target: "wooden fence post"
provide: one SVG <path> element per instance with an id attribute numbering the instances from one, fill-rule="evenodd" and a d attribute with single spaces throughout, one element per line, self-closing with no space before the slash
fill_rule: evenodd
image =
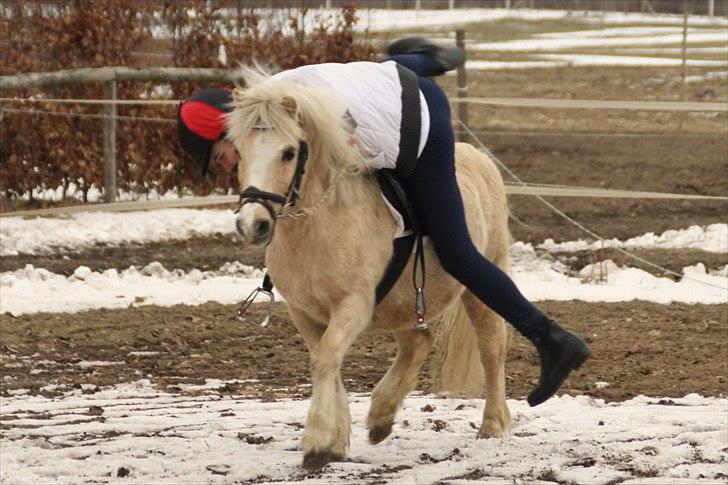
<path id="1" fill-rule="evenodd" d="M 457 78 L 458 86 L 457 97 L 462 98 L 467 97 L 467 85 L 465 63 L 457 67 Z M 459 102 L 458 105 L 458 117 L 466 126 L 468 123 L 468 108 L 467 103 Z M 464 41 L 465 31 L 460 29 L 456 31 L 456 45 L 462 49 L 465 53 L 465 43 Z M 459 126 L 459 132 L 458 141 L 464 141 L 467 139 L 466 134 Z"/>
<path id="2" fill-rule="evenodd" d="M 104 198 L 106 202 L 115 202 L 117 194 L 116 163 L 116 124 L 117 108 L 115 103 L 108 103 L 104 105 L 104 141 L 103 145 L 104 167 Z M 110 80 L 103 83 L 103 89 L 104 99 L 111 101 L 116 101 L 116 80 Z"/>

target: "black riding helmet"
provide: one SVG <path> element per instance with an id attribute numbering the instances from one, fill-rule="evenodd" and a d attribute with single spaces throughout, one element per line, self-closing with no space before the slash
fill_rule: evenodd
<path id="1" fill-rule="evenodd" d="M 214 143 L 225 137 L 224 115 L 232 110 L 232 92 L 224 89 L 206 89 L 196 93 L 188 99 L 181 102 L 177 113 L 178 129 L 178 136 L 180 144 L 186 153 L 197 162 L 201 174 L 204 178 L 210 163 L 210 157 Z"/>

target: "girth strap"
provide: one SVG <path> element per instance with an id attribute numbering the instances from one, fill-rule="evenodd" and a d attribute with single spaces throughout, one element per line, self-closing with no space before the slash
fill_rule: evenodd
<path id="1" fill-rule="evenodd" d="M 381 190 L 387 197 L 395 199 L 404 217 L 410 220 L 414 234 L 407 236 L 395 238 L 393 242 L 393 253 L 382 277 L 376 288 L 376 304 L 379 304 L 390 291 L 405 269 L 419 236 L 413 229 L 417 228 L 414 213 L 404 192 L 398 181 L 394 171 L 389 169 L 382 169 L 376 172 Z"/>

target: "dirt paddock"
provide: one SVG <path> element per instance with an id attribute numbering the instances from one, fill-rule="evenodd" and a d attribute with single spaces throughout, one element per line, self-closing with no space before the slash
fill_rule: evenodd
<path id="1" fill-rule="evenodd" d="M 233 320 L 235 306 L 208 303 L 198 306 L 142 306 L 120 310 L 93 310 L 73 314 L 36 314 L 14 318 L 6 314 L 0 318 L 0 352 L 4 378 L 0 385 L 3 395 L 10 389 L 26 388 L 32 393 L 52 395 L 63 389 L 43 387 L 51 383 L 72 387 L 105 386 L 146 377 L 161 387 L 174 392 L 176 384 L 199 383 L 206 379 L 241 380 L 225 386 L 223 392 L 273 399 L 282 396 L 309 396 L 308 354 L 301 340 L 281 305 L 268 330 Z M 714 396 L 728 394 L 728 367 L 724 357 L 727 308 L 722 305 L 662 305 L 639 302 L 611 303 L 557 302 L 542 302 L 543 309 L 586 337 L 593 350 L 593 358 L 567 381 L 561 393 L 587 394 L 608 400 L 623 400 L 641 394 L 659 397 L 681 397 L 691 392 Z M 370 392 L 393 360 L 395 347 L 390 334 L 370 333 L 362 337 L 353 347 L 343 367 L 343 379 L 349 391 Z M 511 336 L 506 369 L 508 396 L 519 399 L 526 395 L 538 377 L 537 358 L 530 344 L 515 334 Z M 430 391 L 428 362 L 421 373 L 419 390 Z"/>

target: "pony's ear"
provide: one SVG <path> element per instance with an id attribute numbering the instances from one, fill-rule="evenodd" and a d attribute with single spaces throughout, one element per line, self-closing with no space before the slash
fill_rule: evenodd
<path id="1" fill-rule="evenodd" d="M 244 90 L 240 88 L 235 88 L 233 91 L 233 99 L 235 102 L 239 102 L 243 100 L 245 96 L 245 90 Z"/>
<path id="2" fill-rule="evenodd" d="M 290 96 L 284 96 L 281 102 L 281 104 L 295 119 L 300 121 L 300 108 L 295 98 Z"/>

